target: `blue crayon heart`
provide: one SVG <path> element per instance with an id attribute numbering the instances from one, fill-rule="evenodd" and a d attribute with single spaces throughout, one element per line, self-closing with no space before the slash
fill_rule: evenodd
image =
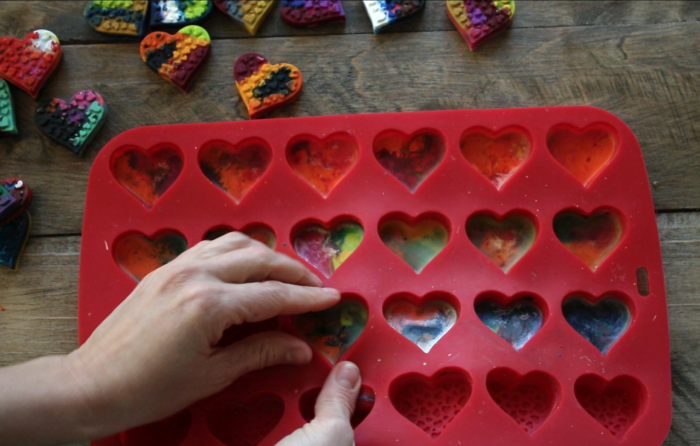
<path id="1" fill-rule="evenodd" d="M 495 301 L 482 301 L 475 304 L 475 310 L 477 315 L 482 322 L 495 333 L 506 341 L 518 351 L 539 331 L 543 324 L 544 318 L 542 313 L 538 306 L 524 298 L 504 307 Z"/>
<path id="2" fill-rule="evenodd" d="M 603 353 L 606 354 L 615 342 L 622 336 L 629 326 L 631 321 L 631 313 L 627 305 L 618 299 L 610 297 L 600 299 L 597 303 L 593 303 L 581 294 L 569 296 L 562 304 L 562 309 L 565 319 L 574 329 Z"/>
<path id="3" fill-rule="evenodd" d="M 31 224 L 31 219 L 29 213 L 25 212 L 8 222 L 0 226 L 0 266 L 8 268 L 13 270 L 17 270 L 20 257 L 28 238 Z"/>

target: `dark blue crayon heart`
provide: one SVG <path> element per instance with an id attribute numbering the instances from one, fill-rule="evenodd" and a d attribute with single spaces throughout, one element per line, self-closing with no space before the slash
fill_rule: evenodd
<path id="1" fill-rule="evenodd" d="M 29 235 L 31 223 L 31 219 L 28 212 L 24 212 L 19 216 L 8 222 L 0 226 L 0 266 L 15 270 L 18 268 L 19 260 Z"/>
<path id="2" fill-rule="evenodd" d="M 594 303 L 580 294 L 570 296 L 562 303 L 562 309 L 565 319 L 574 329 L 603 353 L 607 354 L 612 345 L 622 336 L 629 326 L 631 321 L 631 314 L 627 305 L 618 299 L 611 297 L 603 298 Z"/>
<path id="3" fill-rule="evenodd" d="M 494 301 L 483 301 L 475 303 L 475 310 L 477 315 L 482 322 L 495 333 L 506 341 L 518 351 L 539 331 L 543 324 L 544 320 L 543 314 L 537 305 L 530 301 L 525 298 L 504 306 Z"/>

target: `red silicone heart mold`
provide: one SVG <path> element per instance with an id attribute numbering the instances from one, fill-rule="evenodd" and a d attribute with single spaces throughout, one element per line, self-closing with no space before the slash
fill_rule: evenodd
<path id="1" fill-rule="evenodd" d="M 411 374 L 400 377 L 391 384 L 389 392 L 392 403 L 398 412 L 426 433 L 433 439 L 437 439 L 440 435 L 465 406 L 471 395 L 471 383 L 468 377 L 460 370 L 446 369 L 437 372 L 430 378 L 417 374 Z"/>
<path id="2" fill-rule="evenodd" d="M 224 141 L 211 142 L 200 151 L 199 162 L 201 170 L 210 181 L 225 191 L 226 191 L 238 204 L 266 172 L 271 162 L 272 157 L 270 149 L 266 142 L 257 138 L 245 140 L 234 146 Z"/>
<path id="3" fill-rule="evenodd" d="M 623 233 L 623 228 L 620 218 L 612 211 L 604 208 L 593 211 L 590 215 L 583 214 L 580 210 L 565 211 L 558 214 L 555 218 L 553 224 L 554 232 L 561 243 L 573 254 L 588 266 L 594 272 L 612 253 L 621 240 Z"/>
<path id="4" fill-rule="evenodd" d="M 244 227 L 239 231 L 251 238 L 264 244 L 274 250 L 277 243 L 277 239 L 274 230 L 265 224 L 253 223 Z M 204 235 L 204 240 L 214 240 L 230 232 L 235 231 L 232 227 L 225 225 L 221 225 L 211 229 Z"/>
<path id="5" fill-rule="evenodd" d="M 469 163 L 499 190 L 506 182 L 526 161 L 530 155 L 531 149 L 530 139 L 525 135 L 523 130 L 507 129 L 495 134 L 485 129 L 468 129 L 460 139 L 460 146 L 462 154 Z"/>
<path id="6" fill-rule="evenodd" d="M 113 248 L 115 260 L 121 269 L 135 281 L 139 282 L 147 275 L 173 260 L 188 248 L 187 240 L 180 234 L 174 231 L 161 231 L 153 237 L 149 237 L 140 233 L 132 233 L 119 238 Z"/>
<path id="7" fill-rule="evenodd" d="M 532 248 L 537 235 L 537 229 L 534 223 L 534 217 L 518 211 L 514 211 L 501 218 L 488 213 L 473 214 L 468 220 L 466 226 L 467 235 L 471 242 L 485 255 L 506 273 Z"/>
<path id="8" fill-rule="evenodd" d="M 192 416 L 188 409 L 179 413 L 160 421 L 123 432 L 120 436 L 121 443 L 125 446 L 180 446 L 185 439 L 190 429 L 192 422 Z"/>
<path id="9" fill-rule="evenodd" d="M 622 439 L 635 422 L 645 408 L 647 392 L 643 384 L 633 377 L 624 375 L 608 381 L 597 375 L 590 374 L 580 377 L 575 384 L 575 392 L 576 398 L 582 407 L 597 421 L 618 440 Z"/>
<path id="10" fill-rule="evenodd" d="M 487 388 L 490 395 L 499 407 L 505 412 L 529 434 L 533 434 L 547 419 L 555 406 L 559 397 L 560 389 L 557 381 L 549 374 L 539 371 L 535 371 L 522 375 L 510 369 L 500 368 L 490 372 L 487 377 Z"/>
<path id="11" fill-rule="evenodd" d="M 327 137 L 322 140 L 310 135 L 296 137 L 290 142 L 286 152 L 287 160 L 292 170 L 309 184 L 323 196 L 327 197 L 330 193 L 352 169 L 356 163 L 359 155 L 357 143 L 348 133 L 337 133 Z"/>
<path id="12" fill-rule="evenodd" d="M 115 153 L 111 162 L 112 173 L 120 184 L 143 203 L 148 209 L 152 208 L 158 200 L 175 182 L 183 170 L 184 162 L 181 150 L 170 146 L 160 146 L 146 151 L 138 147 L 127 147 Z"/>
<path id="13" fill-rule="evenodd" d="M 59 66 L 62 56 L 62 50 L 58 38 L 52 32 L 45 30 L 36 30 L 21 40 L 11 37 L 0 37 L 0 76 L 26 92 L 36 100 L 41 90 Z"/>
<path id="14" fill-rule="evenodd" d="M 564 168 L 581 182 L 584 186 L 588 186 L 598 174 L 611 160 L 617 148 L 617 141 L 611 130 L 604 126 L 597 125 L 588 127 L 582 131 L 568 126 L 554 127 L 547 136 L 547 145 L 551 154 Z"/>
<path id="15" fill-rule="evenodd" d="M 244 401 L 233 400 L 222 403 L 208 414 L 206 422 L 211 433 L 222 443 L 227 446 L 256 446 L 275 428 L 282 418 L 285 408 L 283 400 L 273 395 L 263 395 Z"/>
<path id="16" fill-rule="evenodd" d="M 383 243 L 395 254 L 410 266 L 416 273 L 420 273 L 445 247 L 449 240 L 450 229 L 449 220 L 440 214 L 429 212 L 420 215 L 414 218 L 408 215 L 400 213 L 389 214 L 380 220 L 378 228 L 379 235 Z"/>

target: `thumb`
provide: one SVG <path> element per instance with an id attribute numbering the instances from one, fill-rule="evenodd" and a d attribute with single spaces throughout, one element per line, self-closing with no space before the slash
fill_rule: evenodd
<path id="1" fill-rule="evenodd" d="M 355 364 L 348 362 L 340 362 L 333 370 L 327 379 L 317 399 L 315 407 L 315 416 L 314 420 L 281 441 L 277 446 L 354 446 L 354 435 L 350 420 L 355 408 L 361 385 L 361 379 L 359 369 Z"/>

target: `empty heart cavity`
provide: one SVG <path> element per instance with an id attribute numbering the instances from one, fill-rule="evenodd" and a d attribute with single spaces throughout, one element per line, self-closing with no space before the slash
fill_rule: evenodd
<path id="1" fill-rule="evenodd" d="M 643 384 L 635 378 L 625 375 L 616 377 L 610 381 L 596 375 L 590 374 L 581 377 L 576 381 L 574 389 L 576 397 L 579 403 L 587 412 L 616 438 L 620 441 L 632 426 L 643 411 L 646 404 L 647 392 Z"/>
<path id="2" fill-rule="evenodd" d="M 188 409 L 163 420 L 129 430 L 121 433 L 120 436 L 121 443 L 125 446 L 151 446 L 155 445 L 164 446 L 179 446 L 185 439 L 190 429 L 192 422 L 192 416 Z"/>
<path id="3" fill-rule="evenodd" d="M 622 238 L 623 228 L 620 220 L 613 212 L 605 210 L 593 211 L 590 216 L 583 215 L 578 212 L 566 211 L 559 214 L 555 217 L 553 224 L 554 232 L 561 243 L 573 254 L 587 265 L 594 272 L 614 250 Z"/>
<path id="4" fill-rule="evenodd" d="M 359 155 L 357 144 L 353 137 L 345 133 L 337 133 L 322 140 L 308 135 L 295 138 L 290 142 L 286 154 L 288 163 L 295 173 L 308 183 L 323 196 L 327 197 L 330 193 L 350 171 L 356 163 Z"/>
<path id="5" fill-rule="evenodd" d="M 255 223 L 246 226 L 239 232 L 241 232 L 249 237 L 266 245 L 271 249 L 275 249 L 277 243 L 275 232 L 268 225 Z M 235 231 L 232 227 L 223 225 L 225 226 L 218 226 L 211 229 L 205 234 L 204 239 L 212 241 L 228 233 Z"/>
<path id="6" fill-rule="evenodd" d="M 383 218 L 380 222 L 378 230 L 380 238 L 389 249 L 411 267 L 416 273 L 420 273 L 426 265 L 436 257 L 447 244 L 449 237 L 449 224 L 447 219 L 440 215 L 434 214 L 424 214 L 415 219 L 403 214 L 393 214 Z"/>
<path id="7" fill-rule="evenodd" d="M 611 130 L 601 126 L 590 127 L 583 131 L 566 126 L 553 128 L 549 133 L 547 139 L 547 145 L 551 154 L 562 166 L 585 186 L 589 185 L 597 174 L 609 163 L 615 153 L 617 144 Z"/>
<path id="8" fill-rule="evenodd" d="M 369 314 L 366 303 L 359 296 L 351 295 L 344 295 L 340 303 L 326 310 L 301 314 L 294 317 L 294 325 L 302 338 L 314 349 L 328 359 L 334 365 L 338 360 L 359 337 L 367 324 Z"/>
<path id="9" fill-rule="evenodd" d="M 200 150 L 199 163 L 201 170 L 208 179 L 231 196 L 238 204 L 266 172 L 272 160 L 272 152 L 266 142 L 257 138 L 250 138 L 235 145 L 222 141 L 210 142 Z"/>
<path id="10" fill-rule="evenodd" d="M 532 435 L 545 421 L 549 416 L 556 404 L 560 390 L 558 383 L 553 377 L 546 373 L 539 371 L 535 371 L 522 375 L 508 368 L 499 368 L 490 372 L 487 377 L 487 388 L 490 395 L 497 405 L 524 429 L 528 433 Z"/>
<path id="11" fill-rule="evenodd" d="M 444 140 L 437 132 L 430 130 L 421 130 L 409 136 L 397 131 L 390 131 L 380 134 L 375 140 L 373 146 L 374 154 L 378 162 L 391 174 L 412 192 L 435 170 L 445 156 L 445 145 Z"/>
<path id="12" fill-rule="evenodd" d="M 211 433 L 222 443 L 227 446 L 256 446 L 275 428 L 282 418 L 285 408 L 284 401 L 279 397 L 272 395 L 263 395 L 245 400 L 231 400 L 220 403 L 210 411 L 206 419 L 207 426 Z"/>
<path id="13" fill-rule="evenodd" d="M 458 300 L 446 293 L 434 292 L 427 295 L 422 299 L 407 293 L 402 293 L 392 296 L 385 302 L 383 312 L 388 324 L 400 334 L 415 344 L 426 353 L 455 325 L 458 317 Z"/>
<path id="14" fill-rule="evenodd" d="M 135 147 L 129 147 L 115 153 L 111 162 L 112 173 L 119 183 L 143 203 L 149 210 L 156 202 L 175 182 L 183 170 L 184 162 L 181 151 L 173 147 L 163 147 L 152 149 L 148 151 Z"/>
<path id="15" fill-rule="evenodd" d="M 475 302 L 474 308 L 478 317 L 488 328 L 507 342 L 517 351 L 523 348 L 543 326 L 545 319 L 542 309 L 546 306 L 542 299 L 528 294 L 520 295 L 510 299 L 498 293 L 487 293 L 478 297 Z"/>
<path id="16" fill-rule="evenodd" d="M 352 428 L 354 429 L 370 414 L 375 402 L 375 392 L 369 386 L 362 385 L 357 400 L 355 410 L 350 420 Z M 315 417 L 315 407 L 316 401 L 322 388 L 315 388 L 303 394 L 299 401 L 299 408 L 301 415 L 307 422 L 311 422 Z"/>
<path id="17" fill-rule="evenodd" d="M 610 294 L 603 296 L 596 301 L 592 296 L 582 293 L 576 293 L 566 297 L 562 304 L 562 311 L 566 320 L 577 332 L 591 343 L 604 354 L 608 353 L 610 349 L 625 332 L 631 324 L 632 314 L 628 305 L 619 296 Z"/>
<path id="18" fill-rule="evenodd" d="M 470 217 L 467 222 L 466 229 L 468 237 L 475 246 L 506 273 L 527 253 L 534 243 L 537 234 L 537 230 L 532 217 L 521 214 L 512 213 L 501 219 L 485 214 L 477 214 Z"/>
<path id="19" fill-rule="evenodd" d="M 484 129 L 470 129 L 463 134 L 460 140 L 461 151 L 466 160 L 479 172 L 483 175 L 499 190 L 505 183 L 528 158 L 531 152 L 531 144 L 529 138 L 519 131 L 506 130 L 495 136 Z"/>
<path id="20" fill-rule="evenodd" d="M 148 274 L 173 260 L 188 248 L 187 240 L 181 234 L 168 231 L 152 238 L 139 233 L 132 233 L 117 240 L 113 249 L 115 260 L 121 269 L 135 281 L 139 282 Z"/>
<path id="21" fill-rule="evenodd" d="M 325 225 L 318 223 L 310 223 L 298 225 L 299 229 L 293 232 L 294 248 L 298 255 L 316 268 L 328 278 L 340 267 L 359 246 L 364 236 L 364 229 L 359 223 L 351 221 L 341 221 L 334 224 Z"/>
<path id="22" fill-rule="evenodd" d="M 393 405 L 398 412 L 426 433 L 431 439 L 436 439 L 465 406 L 471 395 L 472 389 L 469 377 L 460 370 L 452 369 L 444 369 L 435 373 L 431 378 L 415 373 L 402 376 L 391 383 L 389 393 Z"/>

